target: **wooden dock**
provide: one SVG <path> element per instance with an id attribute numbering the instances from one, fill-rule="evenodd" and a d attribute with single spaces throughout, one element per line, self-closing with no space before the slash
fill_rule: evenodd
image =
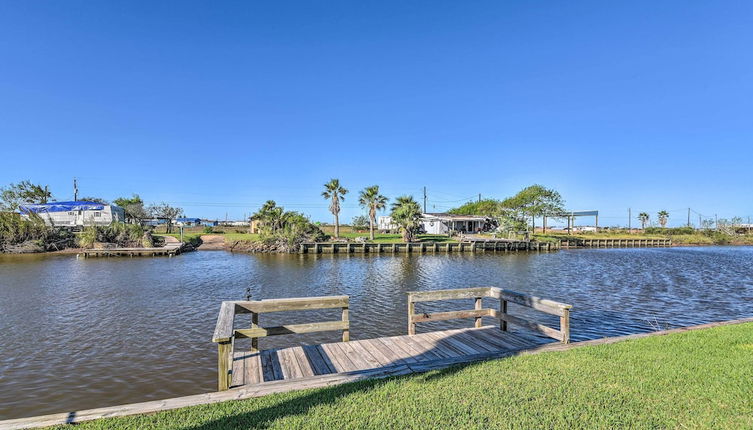
<path id="1" fill-rule="evenodd" d="M 616 239 L 609 238 L 587 239 L 568 238 L 561 241 L 561 247 L 566 249 L 573 248 L 618 248 L 641 247 L 667 247 L 672 245 L 671 239 L 667 238 L 657 239 L 634 239 L 630 238 Z"/>
<path id="2" fill-rule="evenodd" d="M 556 340 L 569 343 L 569 321 L 570 305 L 493 287 L 463 289 L 414 292 L 408 294 L 408 335 L 350 341 L 349 300 L 347 296 L 338 296 L 248 301 L 227 301 L 222 304 L 213 340 L 218 344 L 218 386 L 220 391 L 235 388 L 268 384 L 280 381 L 301 381 L 302 387 L 315 377 L 334 377 L 361 373 L 390 374 L 404 371 L 406 367 L 427 370 L 444 367 L 453 363 L 462 363 L 508 355 L 515 351 L 526 350 Z M 268 327 L 259 327 L 259 314 L 270 312 L 318 309 L 337 308 L 342 310 L 341 320 Z M 305 345 L 260 351 L 257 344 L 260 337 L 334 330 L 343 332 L 343 341 L 314 345 Z M 559 316 L 560 328 L 553 328 L 512 315 L 508 311 L 508 302 Z M 422 302 L 458 299 L 473 299 L 473 309 L 447 312 L 428 313 L 416 312 L 416 305 Z M 469 318 L 474 320 L 474 327 L 416 334 L 416 323 Z M 252 318 L 251 329 L 234 329 L 235 314 L 250 313 Z M 239 338 L 250 338 L 252 343 L 250 351 L 234 351 L 233 344 Z M 490 317 L 499 321 L 499 326 L 482 326 L 482 317 Z M 483 308 L 483 298 L 493 299 L 499 305 L 492 308 Z M 525 330 L 512 332 L 507 324 L 515 325 Z"/>
<path id="3" fill-rule="evenodd" d="M 299 254 L 348 254 L 357 253 L 364 254 L 368 253 L 387 254 L 410 253 L 447 253 L 470 252 L 484 252 L 488 251 L 497 252 L 526 251 L 551 251 L 559 248 L 559 244 L 551 242 L 541 242 L 518 240 L 496 239 L 455 242 L 422 242 L 400 243 L 354 243 L 350 242 L 314 243 L 302 243 L 299 248 Z"/>
<path id="4" fill-rule="evenodd" d="M 87 249 L 77 253 L 77 257 L 87 258 L 96 257 L 121 257 L 162 256 L 172 257 L 181 253 L 187 249 L 185 244 L 170 236 L 165 236 L 165 246 L 161 247 L 135 248 L 114 248 L 92 249 Z"/>

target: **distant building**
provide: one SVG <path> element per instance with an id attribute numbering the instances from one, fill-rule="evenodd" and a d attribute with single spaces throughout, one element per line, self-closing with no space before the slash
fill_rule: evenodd
<path id="1" fill-rule="evenodd" d="M 213 220 L 201 219 L 200 222 L 202 226 L 206 226 L 210 227 L 219 226 L 219 224 L 220 224 L 218 220 Z"/>
<path id="2" fill-rule="evenodd" d="M 422 226 L 424 232 L 428 234 L 450 234 L 451 232 L 468 233 L 475 233 L 493 230 L 494 226 L 491 219 L 485 216 L 469 215 L 459 215 L 443 213 L 423 213 L 421 219 Z M 400 228 L 393 223 L 391 216 L 379 216 L 377 222 L 377 226 L 380 231 L 396 231 Z"/>
<path id="3" fill-rule="evenodd" d="M 34 213 L 41 217 L 47 225 L 61 227 L 75 228 L 96 225 L 108 225 L 114 222 L 125 222 L 125 211 L 119 206 L 88 201 L 68 201 L 66 202 L 57 202 L 38 204 L 20 205 L 20 211 L 21 215 L 27 217 L 32 213 Z"/>
<path id="4" fill-rule="evenodd" d="M 197 226 L 201 225 L 202 220 L 199 218 L 195 218 L 181 217 L 175 219 L 175 224 L 178 226 L 188 227 L 193 226 Z"/>

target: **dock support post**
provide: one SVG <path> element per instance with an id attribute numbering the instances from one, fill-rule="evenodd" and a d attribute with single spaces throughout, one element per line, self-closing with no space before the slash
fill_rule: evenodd
<path id="1" fill-rule="evenodd" d="M 230 368 L 229 369 L 232 343 L 229 341 L 218 343 L 218 391 L 224 391 L 229 389 L 231 381 Z"/>
<path id="2" fill-rule="evenodd" d="M 563 309 L 560 318 L 560 330 L 563 336 L 562 343 L 566 344 L 570 343 L 570 326 L 569 317 L 570 309 Z"/>
<path id="3" fill-rule="evenodd" d="M 259 318 L 259 314 L 255 312 L 251 312 L 251 317 L 252 321 L 251 328 L 258 328 Z M 251 339 L 251 348 L 250 352 L 259 352 L 258 345 L 258 337 L 255 337 Z"/>
<path id="4" fill-rule="evenodd" d="M 415 335 L 415 331 L 416 325 L 413 321 L 413 316 L 415 313 L 415 303 L 413 302 L 413 298 L 411 294 L 409 294 L 408 299 L 408 335 Z"/>
<path id="5" fill-rule="evenodd" d="M 500 313 L 503 314 L 507 314 L 507 302 L 504 298 L 500 298 Z M 507 322 L 507 321 L 502 318 L 500 318 L 500 330 L 503 331 L 508 331 Z"/>
<path id="6" fill-rule="evenodd" d="M 348 323 L 348 328 L 343 330 L 342 337 L 342 341 L 344 342 L 348 342 L 349 340 L 349 307 L 343 307 L 342 310 L 342 320 L 343 322 Z"/>
<path id="7" fill-rule="evenodd" d="M 482 297 L 476 297 L 475 300 L 475 304 L 474 309 L 477 310 L 482 310 Z M 475 320 L 475 328 L 481 328 L 482 326 L 482 317 L 476 317 Z"/>

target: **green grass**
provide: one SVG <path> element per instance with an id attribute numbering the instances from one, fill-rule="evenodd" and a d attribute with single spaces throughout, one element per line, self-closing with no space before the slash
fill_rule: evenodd
<path id="1" fill-rule="evenodd" d="M 266 396 L 261 398 L 192 407 L 150 415 L 101 420 L 82 424 L 80 428 L 166 428 L 217 429 L 232 428 L 323 429 L 327 428 L 376 429 L 404 428 L 415 429 L 452 428 L 463 429 L 512 428 L 697 428 L 732 429 L 753 428 L 753 324 L 743 324 L 621 342 L 616 344 L 577 348 L 569 351 L 523 356 L 452 368 L 423 374 Z"/>

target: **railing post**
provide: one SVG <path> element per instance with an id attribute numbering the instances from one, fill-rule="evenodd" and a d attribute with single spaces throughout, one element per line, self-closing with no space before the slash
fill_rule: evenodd
<path id="1" fill-rule="evenodd" d="M 415 313 L 415 303 L 413 302 L 413 298 L 410 293 L 408 296 L 408 335 L 415 335 L 415 331 L 416 325 L 413 321 L 413 316 Z"/>
<path id="2" fill-rule="evenodd" d="M 342 321 L 345 322 L 349 322 L 349 307 L 342 307 Z M 348 328 L 343 330 L 342 337 L 342 341 L 344 342 L 348 342 L 349 340 L 349 328 Z M 349 327 L 349 323 L 348 326 Z"/>
<path id="3" fill-rule="evenodd" d="M 259 314 L 255 312 L 252 312 L 251 315 L 252 321 L 251 328 L 258 328 L 259 320 Z M 258 346 L 258 341 L 259 341 L 258 337 L 255 337 L 251 339 L 251 348 L 250 352 L 257 352 L 259 351 Z"/>
<path id="4" fill-rule="evenodd" d="M 500 312 L 501 316 L 503 316 L 507 314 L 507 300 L 500 298 Z M 500 319 L 500 330 L 504 331 L 508 331 L 507 322 L 507 321 L 501 318 Z"/>
<path id="5" fill-rule="evenodd" d="M 560 318 L 560 330 L 563 336 L 562 343 L 568 344 L 570 341 L 570 325 L 569 316 L 570 310 L 566 308 L 562 310 L 562 314 Z"/>
<path id="6" fill-rule="evenodd" d="M 218 343 L 218 391 L 228 390 L 231 383 L 231 377 L 229 365 L 230 365 L 230 357 L 232 350 L 232 345 L 231 341 Z"/>
<path id="7" fill-rule="evenodd" d="M 482 308 L 482 297 L 476 297 L 475 300 L 475 304 L 474 309 L 477 310 L 481 310 Z M 482 326 L 482 317 L 476 317 L 475 320 L 475 328 L 481 328 Z"/>

